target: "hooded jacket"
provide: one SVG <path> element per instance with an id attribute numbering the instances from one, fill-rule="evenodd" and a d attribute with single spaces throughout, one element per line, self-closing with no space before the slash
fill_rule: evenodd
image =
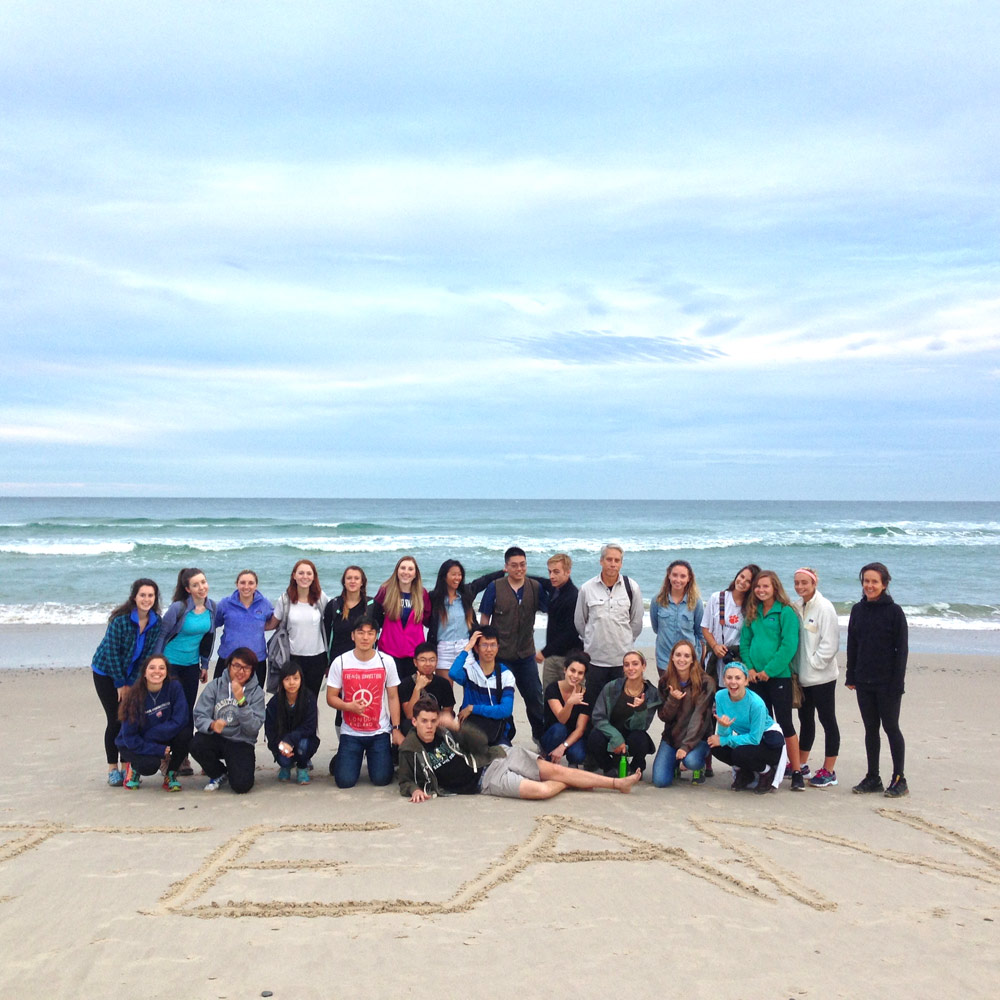
<path id="1" fill-rule="evenodd" d="M 399 786 L 401 795 L 408 798 L 418 788 L 433 797 L 443 794 L 438 784 L 436 774 L 427 761 L 427 751 L 414 730 L 409 733 L 399 748 Z M 464 757 L 471 769 L 476 773 L 481 773 L 492 761 L 506 756 L 505 748 L 498 746 L 490 747 L 484 734 L 473 725 L 460 729 L 457 733 L 440 726 L 437 732 L 454 751 Z"/>
<path id="2" fill-rule="evenodd" d="M 123 720 L 116 742 L 118 748 L 142 755 L 162 757 L 172 740 L 188 723 L 188 706 L 180 681 L 169 679 L 158 692 L 147 692 L 139 723 Z"/>
<path id="3" fill-rule="evenodd" d="M 194 723 L 196 731 L 206 733 L 210 731 L 211 723 L 216 719 L 223 719 L 226 724 L 220 735 L 226 739 L 251 744 L 255 743 L 265 717 L 264 695 L 253 673 L 244 686 L 245 705 L 239 706 L 232 694 L 230 677 L 228 671 L 206 684 L 194 708 Z"/>
<path id="4" fill-rule="evenodd" d="M 592 715 L 592 725 L 606 737 L 608 750 L 612 751 L 626 741 L 624 734 L 620 732 L 610 722 L 612 711 L 625 686 L 626 678 L 619 678 L 605 685 L 599 693 Z M 640 731 L 648 731 L 653 719 L 662 703 L 662 699 L 657 689 L 649 681 L 644 679 L 643 686 L 645 701 L 641 707 L 633 711 L 627 720 L 627 728 L 629 732 Z"/>

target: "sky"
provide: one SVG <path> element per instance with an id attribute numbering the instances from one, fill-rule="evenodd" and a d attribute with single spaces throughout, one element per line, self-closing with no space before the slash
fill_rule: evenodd
<path id="1" fill-rule="evenodd" d="M 97 2 L 0 0 L 0 492 L 8 495 L 516 497 L 826 499 L 997 499 L 1000 492 L 1000 6 L 979 2 L 515 2 Z"/>

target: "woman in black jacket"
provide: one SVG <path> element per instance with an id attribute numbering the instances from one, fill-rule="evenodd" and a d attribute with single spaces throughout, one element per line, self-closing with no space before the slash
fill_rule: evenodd
<path id="1" fill-rule="evenodd" d="M 267 745 L 279 766 L 278 781 L 290 781 L 292 767 L 297 767 L 297 784 L 309 784 L 309 764 L 320 744 L 317 734 L 317 713 L 316 698 L 304 684 L 299 664 L 291 662 L 281 667 L 279 688 L 266 707 L 264 727 Z"/>
<path id="2" fill-rule="evenodd" d="M 908 788 L 904 773 L 905 742 L 899 727 L 899 718 L 908 652 L 907 622 L 903 611 L 893 600 L 886 589 L 891 579 L 888 569 L 881 562 L 864 565 L 859 575 L 864 597 L 852 607 L 848 626 L 846 686 L 855 691 L 865 730 L 867 774 L 853 790 L 856 794 L 882 792 L 884 788 L 879 769 L 881 741 L 880 728 L 884 730 L 889 743 L 894 775 L 885 796 L 894 798 L 908 795 Z"/>

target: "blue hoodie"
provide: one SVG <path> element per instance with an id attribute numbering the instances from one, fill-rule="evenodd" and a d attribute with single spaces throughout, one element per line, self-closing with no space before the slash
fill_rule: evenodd
<path id="1" fill-rule="evenodd" d="M 115 744 L 121 749 L 144 755 L 163 757 L 171 741 L 188 723 L 188 707 L 180 681 L 169 679 L 157 693 L 147 692 L 142 716 L 138 724 L 127 720 L 123 722 Z"/>

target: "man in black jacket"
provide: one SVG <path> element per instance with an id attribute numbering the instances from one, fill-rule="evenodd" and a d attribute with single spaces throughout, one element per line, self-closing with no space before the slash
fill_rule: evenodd
<path id="1" fill-rule="evenodd" d="M 552 556 L 547 562 L 549 578 L 548 582 L 540 580 L 548 596 L 548 619 L 546 631 L 546 641 L 541 651 L 536 653 L 536 661 L 542 664 L 542 687 L 543 693 L 551 683 L 562 679 L 566 654 L 574 650 L 582 650 L 583 643 L 576 629 L 574 618 L 578 589 L 571 579 L 572 560 L 569 555 L 560 552 Z"/>

